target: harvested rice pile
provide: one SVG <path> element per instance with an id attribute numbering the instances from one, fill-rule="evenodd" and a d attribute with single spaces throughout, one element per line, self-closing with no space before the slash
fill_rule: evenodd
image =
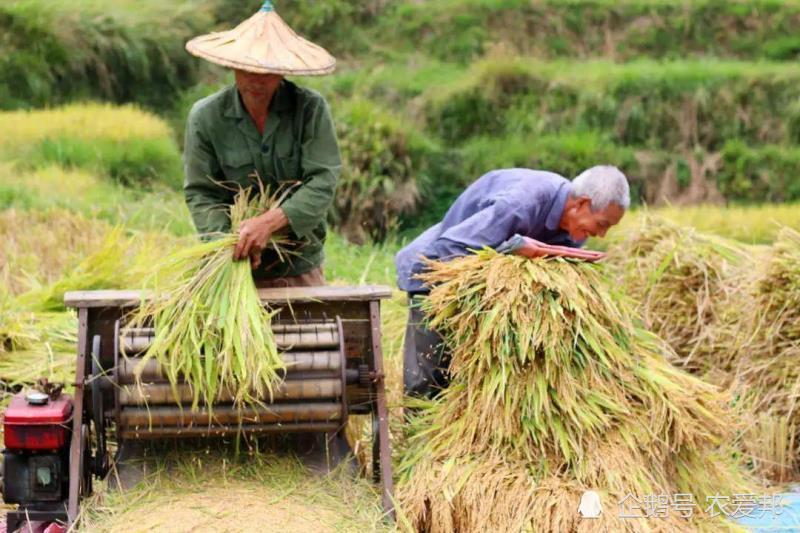
<path id="1" fill-rule="evenodd" d="M 705 375 L 712 371 L 711 381 L 721 385 L 729 379 L 738 331 L 736 327 L 737 309 L 731 303 L 739 297 L 745 282 L 743 269 L 738 268 L 745 262 L 747 251 L 744 246 L 722 238 L 701 233 L 692 228 L 679 226 L 665 219 L 647 215 L 641 218 L 636 228 L 631 228 L 624 240 L 609 249 L 609 262 L 616 271 L 617 279 L 626 292 L 636 300 L 646 327 L 668 342 L 677 356 L 673 361 L 676 365 L 694 373 Z"/>
<path id="2" fill-rule="evenodd" d="M 718 531 L 729 524 L 707 513 L 707 496 L 718 494 L 757 493 L 759 489 L 742 471 L 729 447 L 735 426 L 726 407 L 727 398 L 714 387 L 683 372 L 667 363 L 673 355 L 666 343 L 634 323 L 628 303 L 612 292 L 600 268 L 560 261 L 535 261 L 486 252 L 445 263 L 434 263 L 424 279 L 434 287 L 427 305 L 432 327 L 439 330 L 453 349 L 451 386 L 415 418 L 400 470 L 399 498 L 410 524 L 423 531 L 641 531 Z M 692 493 L 695 504 L 689 519 L 673 511 L 663 518 L 629 519 L 621 518 L 619 505 L 628 494 L 641 500 L 649 495 L 668 495 Z M 591 489 L 600 493 L 604 511 L 599 520 L 582 521 L 577 511 L 583 491 Z"/>
<path id="3" fill-rule="evenodd" d="M 800 326 L 800 232 L 784 227 L 757 273 L 757 279 L 739 305 L 742 315 L 740 326 L 748 339 L 740 348 L 738 356 L 739 375 L 749 390 L 748 401 L 753 402 L 750 406 L 759 416 L 745 441 L 761 467 L 771 473 L 772 478 L 781 481 L 797 477 L 796 457 L 800 451 L 798 431 L 800 427 Z"/>

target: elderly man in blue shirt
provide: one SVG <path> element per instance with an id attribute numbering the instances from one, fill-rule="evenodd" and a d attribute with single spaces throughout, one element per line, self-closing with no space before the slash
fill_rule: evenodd
<path id="1" fill-rule="evenodd" d="M 589 236 L 604 237 L 608 229 L 619 222 L 630 204 L 629 184 L 625 175 L 614 166 L 597 166 L 587 170 L 571 181 L 553 172 L 524 169 L 503 169 L 489 172 L 470 185 L 455 201 L 441 222 L 428 229 L 395 256 L 399 288 L 409 293 L 409 315 L 404 350 L 404 386 L 406 394 L 433 398 L 448 382 L 449 355 L 438 334 L 426 328 L 420 304 L 429 289 L 415 276 L 425 269 L 425 259 L 446 261 L 485 247 L 528 257 L 560 256 L 592 261 L 603 258 L 605 254 L 580 249 Z"/>

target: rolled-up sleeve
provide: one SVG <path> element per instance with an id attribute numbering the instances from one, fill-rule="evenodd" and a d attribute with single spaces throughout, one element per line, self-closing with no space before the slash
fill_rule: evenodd
<path id="1" fill-rule="evenodd" d="M 301 151 L 301 185 L 295 193 L 283 203 L 282 208 L 294 233 L 300 237 L 311 238 L 313 230 L 324 222 L 333 200 L 342 165 L 334 125 L 329 108 L 323 98 L 310 111 L 303 133 Z"/>
<path id="2" fill-rule="evenodd" d="M 198 234 L 209 234 L 230 231 L 229 205 L 231 201 L 216 181 L 221 181 L 222 175 L 218 160 L 211 144 L 204 134 L 195 108 L 193 108 L 187 120 L 184 151 L 184 189 L 185 199 Z"/>

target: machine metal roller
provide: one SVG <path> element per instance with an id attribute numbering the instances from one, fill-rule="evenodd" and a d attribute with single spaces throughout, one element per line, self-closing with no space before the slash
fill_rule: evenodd
<path id="1" fill-rule="evenodd" d="M 215 406 L 212 412 L 205 408 L 194 410 L 172 406 L 134 407 L 124 409 L 119 419 L 122 429 L 136 428 L 142 435 L 146 434 L 149 428 L 157 428 L 165 430 L 170 427 L 178 428 L 196 426 L 234 425 L 242 422 L 250 425 L 307 422 L 326 422 L 341 421 L 341 406 L 335 402 L 317 403 L 277 404 L 260 407 L 248 407 L 240 409 L 232 406 Z"/>
<path id="2" fill-rule="evenodd" d="M 191 387 L 187 384 L 178 385 L 174 390 L 169 383 L 151 383 L 139 386 L 133 385 L 122 385 L 118 391 L 119 401 L 122 406 L 147 406 L 179 403 L 184 406 L 190 405 L 193 399 Z M 279 384 L 275 389 L 271 400 L 275 402 L 306 399 L 310 400 L 333 399 L 342 396 L 342 384 L 340 380 L 328 378 L 301 380 L 288 380 Z M 218 403 L 233 403 L 235 397 L 229 391 L 223 390 L 217 399 Z M 269 402 L 270 398 L 264 397 L 262 401 Z"/>
<path id="3" fill-rule="evenodd" d="M 320 323 L 274 325 L 273 330 L 276 343 L 280 350 L 311 350 L 334 349 L 339 347 L 339 335 L 336 323 Z M 127 331 L 120 339 L 120 345 L 124 354 L 133 355 L 145 352 L 152 342 L 155 332 L 151 327 Z"/>
<path id="4" fill-rule="evenodd" d="M 190 385 L 179 380 L 174 389 L 155 360 L 143 358 L 155 335 L 152 327 L 125 331 L 125 318 L 139 306 L 142 296 L 138 291 L 93 291 L 69 293 L 64 297 L 67 305 L 77 309 L 79 326 L 76 380 L 69 449 L 69 485 L 67 511 L 70 524 L 78 515 L 80 498 L 88 493 L 92 476 L 102 477 L 108 472 L 107 439 L 116 439 L 118 445 L 127 440 L 203 437 L 210 438 L 241 433 L 252 435 L 292 432 L 343 432 L 350 414 L 372 415 L 373 436 L 372 472 L 375 481 L 382 481 L 384 507 L 392 512 L 392 486 L 387 409 L 384 389 L 380 329 L 380 300 L 391 296 L 391 291 L 384 287 L 307 287 L 258 290 L 263 303 L 275 311 L 271 328 L 286 366 L 282 382 L 258 406 L 237 407 L 230 392 L 222 390 L 209 407 L 201 401 L 197 409 L 192 409 L 193 394 Z"/>
<path id="5" fill-rule="evenodd" d="M 328 371 L 337 372 L 341 370 L 342 359 L 337 346 L 337 350 L 323 351 L 308 351 L 288 352 L 281 354 L 290 374 L 306 371 Z M 117 373 L 119 384 L 135 384 L 135 371 L 138 366 L 142 381 L 149 382 L 167 382 L 157 362 L 151 359 L 144 362 L 139 358 L 120 358 Z"/>

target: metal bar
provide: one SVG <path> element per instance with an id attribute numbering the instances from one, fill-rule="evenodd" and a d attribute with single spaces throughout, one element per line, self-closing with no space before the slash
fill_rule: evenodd
<path id="1" fill-rule="evenodd" d="M 274 337 L 277 347 L 281 350 L 319 350 L 327 348 L 331 349 L 338 348 L 339 344 L 338 332 L 335 327 L 320 326 L 319 330 L 299 331 L 291 331 L 275 332 Z M 126 332 L 121 339 L 121 348 L 126 355 L 131 356 L 143 353 L 149 348 L 153 340 L 153 336 L 141 333 L 134 335 Z"/>
<path id="2" fill-rule="evenodd" d="M 280 322 L 272 324 L 272 328 L 275 333 L 287 333 L 310 332 L 315 332 L 321 329 L 327 329 L 332 330 L 336 329 L 335 322 L 331 321 L 320 320 L 312 322 Z M 134 336 L 153 336 L 155 328 L 149 327 L 147 328 L 129 328 L 126 332 Z"/>
<path id="3" fill-rule="evenodd" d="M 78 311 L 78 339 L 75 386 L 73 410 L 73 422 L 69 460 L 69 480 L 68 503 L 67 509 L 68 513 L 68 526 L 72 526 L 78 516 L 81 479 L 84 473 L 83 463 L 84 459 L 84 451 L 82 443 L 83 406 L 84 386 L 86 367 L 86 352 L 88 348 L 88 309 L 81 307 Z"/>
<path id="4" fill-rule="evenodd" d="M 378 424 L 378 435 L 380 450 L 380 471 L 383 488 L 382 495 L 383 507 L 391 519 L 395 520 L 395 514 L 393 502 L 393 483 L 388 423 L 388 412 L 385 389 L 384 374 L 381 339 L 380 316 L 380 302 L 376 300 L 370 302 L 370 321 L 374 363 L 376 396 Z"/>
<path id="5" fill-rule="evenodd" d="M 280 354 L 287 367 L 287 378 L 291 379 L 292 375 L 298 372 L 309 371 L 329 371 L 338 374 L 342 364 L 342 357 L 337 350 L 328 351 L 286 352 Z M 134 357 L 120 357 L 118 375 L 119 384 L 136 384 L 135 368 L 142 363 L 142 359 Z M 168 382 L 166 376 L 162 373 L 158 363 L 155 359 L 149 359 L 141 366 L 141 381 L 146 382 Z"/>
<path id="6" fill-rule="evenodd" d="M 315 332 L 320 331 L 321 328 L 331 330 L 335 330 L 336 328 L 334 322 L 321 320 L 312 322 L 289 323 L 287 322 L 273 323 L 272 328 L 275 333 L 288 333 L 311 332 Z"/>
<path id="7" fill-rule="evenodd" d="M 123 429 L 138 428 L 139 432 L 166 426 L 196 426 L 254 424 L 308 422 L 329 422 L 341 419 L 341 403 L 326 402 L 328 403 L 276 404 L 265 407 L 245 407 L 240 409 L 233 406 L 215 406 L 211 412 L 204 408 L 200 408 L 195 411 L 174 406 L 128 407 L 122 409 L 119 422 Z"/>
<path id="8" fill-rule="evenodd" d="M 262 303 L 276 305 L 283 305 L 301 302 L 338 302 L 369 301 L 388 298 L 392 297 L 392 288 L 384 286 L 321 286 L 317 287 L 298 287 L 263 289 L 258 290 Z M 142 299 L 151 297 L 148 293 L 139 291 L 99 290 L 101 291 L 84 291 L 66 292 L 64 299 L 65 305 L 72 308 L 121 307 L 138 307 Z"/>
<path id="9" fill-rule="evenodd" d="M 169 383 L 156 383 L 155 384 L 131 385 L 122 385 L 119 390 L 119 401 L 122 406 L 135 406 L 168 404 L 173 405 L 177 403 L 184 405 L 190 405 L 193 400 L 193 392 L 191 387 L 187 384 L 176 385 L 175 391 Z M 341 395 L 342 391 L 341 381 L 337 379 L 310 379 L 287 381 L 281 382 L 276 388 L 271 400 L 267 397 L 261 399 L 267 404 L 273 401 L 334 399 Z M 234 403 L 235 396 L 232 392 L 225 390 L 214 400 L 215 404 Z"/>
<path id="10" fill-rule="evenodd" d="M 344 347 L 345 337 L 341 319 L 337 316 L 336 321 L 337 331 L 340 344 L 339 350 L 341 354 L 345 354 L 345 345 Z M 341 397 L 341 407 L 342 411 L 341 420 L 346 422 L 348 417 L 347 395 L 344 392 Z M 346 391 L 347 381 L 346 362 L 342 365 L 340 377 L 340 391 Z"/>
<path id="11" fill-rule="evenodd" d="M 121 431 L 122 438 L 137 440 L 184 437 L 196 437 L 233 435 L 242 433 L 255 435 L 275 433 L 326 432 L 336 431 L 339 427 L 340 423 L 310 422 L 308 423 L 261 425 L 236 425 L 201 427 L 172 427 L 147 429 L 149 428 L 126 428 Z"/>

